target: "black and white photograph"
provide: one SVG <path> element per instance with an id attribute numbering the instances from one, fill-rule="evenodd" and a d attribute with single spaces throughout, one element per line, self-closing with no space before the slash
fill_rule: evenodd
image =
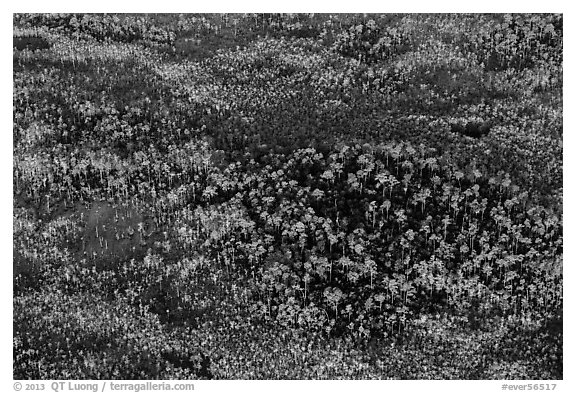
<path id="1" fill-rule="evenodd" d="M 91 391 L 90 381 L 152 381 L 181 384 L 171 390 L 192 391 L 204 380 L 504 380 L 484 391 L 557 390 L 564 378 L 563 323 L 563 37 L 563 12 L 248 13 L 17 13 L 12 13 L 12 298 L 13 320 L 11 370 L 15 390 Z M 111 383 L 97 391 L 137 389 Z M 64 386 L 42 381 L 77 381 Z"/>

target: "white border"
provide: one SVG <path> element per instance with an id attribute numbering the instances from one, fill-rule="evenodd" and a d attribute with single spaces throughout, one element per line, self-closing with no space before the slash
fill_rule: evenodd
<path id="1" fill-rule="evenodd" d="M 564 12 L 564 35 L 565 39 L 564 66 L 569 72 L 564 74 L 564 107 L 573 108 L 574 77 L 571 71 L 576 71 L 574 59 L 574 25 L 576 21 L 567 1 L 537 1 L 526 2 L 489 0 L 475 3 L 454 0 L 397 2 L 375 1 L 348 1 L 344 2 L 293 0 L 283 3 L 246 0 L 240 2 L 231 0 L 206 2 L 158 1 L 146 3 L 103 0 L 92 2 L 53 1 L 32 1 L 9 3 L 7 12 L 2 12 L 0 22 L 2 50 L 5 54 L 2 65 L 1 92 L 2 105 L 1 116 L 4 132 L 1 132 L 0 179 L 3 189 L 0 194 L 2 201 L 0 236 L 6 256 L 3 261 L 4 267 L 0 289 L 0 312 L 5 322 L 1 324 L 0 357 L 0 390 L 8 392 L 13 391 L 12 370 L 12 151 L 12 61 L 9 55 L 12 51 L 12 12 L 157 12 L 161 13 L 178 12 L 388 12 Z M 328 390 L 332 392 L 347 392 L 353 389 L 372 392 L 395 391 L 489 392 L 501 391 L 501 382 L 493 381 L 254 381 L 196 381 L 196 391 L 229 391 L 268 392 L 272 389 L 291 390 Z M 575 154 L 564 154 L 564 192 L 565 202 L 564 229 L 565 235 L 564 280 L 565 306 L 564 321 L 565 325 L 564 344 L 564 381 L 558 381 L 557 391 L 576 391 L 576 382 L 572 370 L 576 370 L 574 355 L 574 340 L 571 329 L 574 325 L 574 318 L 570 312 L 574 304 L 574 225 L 576 218 L 576 206 L 570 202 L 576 200 L 574 189 Z M 571 110 L 564 112 L 564 152 L 572 152 L 574 148 L 574 117 Z"/>

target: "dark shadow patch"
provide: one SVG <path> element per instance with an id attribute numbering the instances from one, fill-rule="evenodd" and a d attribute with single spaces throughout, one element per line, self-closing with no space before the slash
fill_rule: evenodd
<path id="1" fill-rule="evenodd" d="M 13 48 L 16 48 L 18 50 L 24 50 L 26 49 L 34 51 L 35 50 L 40 50 L 49 49 L 50 45 L 48 41 L 41 37 L 35 37 L 29 36 L 27 37 L 13 37 Z"/>
<path id="2" fill-rule="evenodd" d="M 213 379 L 213 375 L 210 369 L 210 358 L 202 353 L 198 355 L 191 356 L 188 354 L 181 354 L 174 351 L 170 351 L 162 353 L 162 357 L 176 367 L 191 370 L 201 379 Z"/>
<path id="3" fill-rule="evenodd" d="M 451 130 L 452 132 L 477 139 L 481 138 L 489 133 L 491 129 L 491 124 L 487 122 L 469 122 L 465 124 L 458 124 L 456 123 L 450 124 Z"/>

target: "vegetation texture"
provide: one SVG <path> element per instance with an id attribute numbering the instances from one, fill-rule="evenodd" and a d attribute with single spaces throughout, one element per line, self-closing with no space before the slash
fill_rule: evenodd
<path id="1" fill-rule="evenodd" d="M 131 15 L 15 14 L 14 23 L 13 77 L 14 379 L 24 379 L 562 379 L 562 353 L 562 73 L 563 21 L 560 15 L 521 14 L 509 15 Z"/>

